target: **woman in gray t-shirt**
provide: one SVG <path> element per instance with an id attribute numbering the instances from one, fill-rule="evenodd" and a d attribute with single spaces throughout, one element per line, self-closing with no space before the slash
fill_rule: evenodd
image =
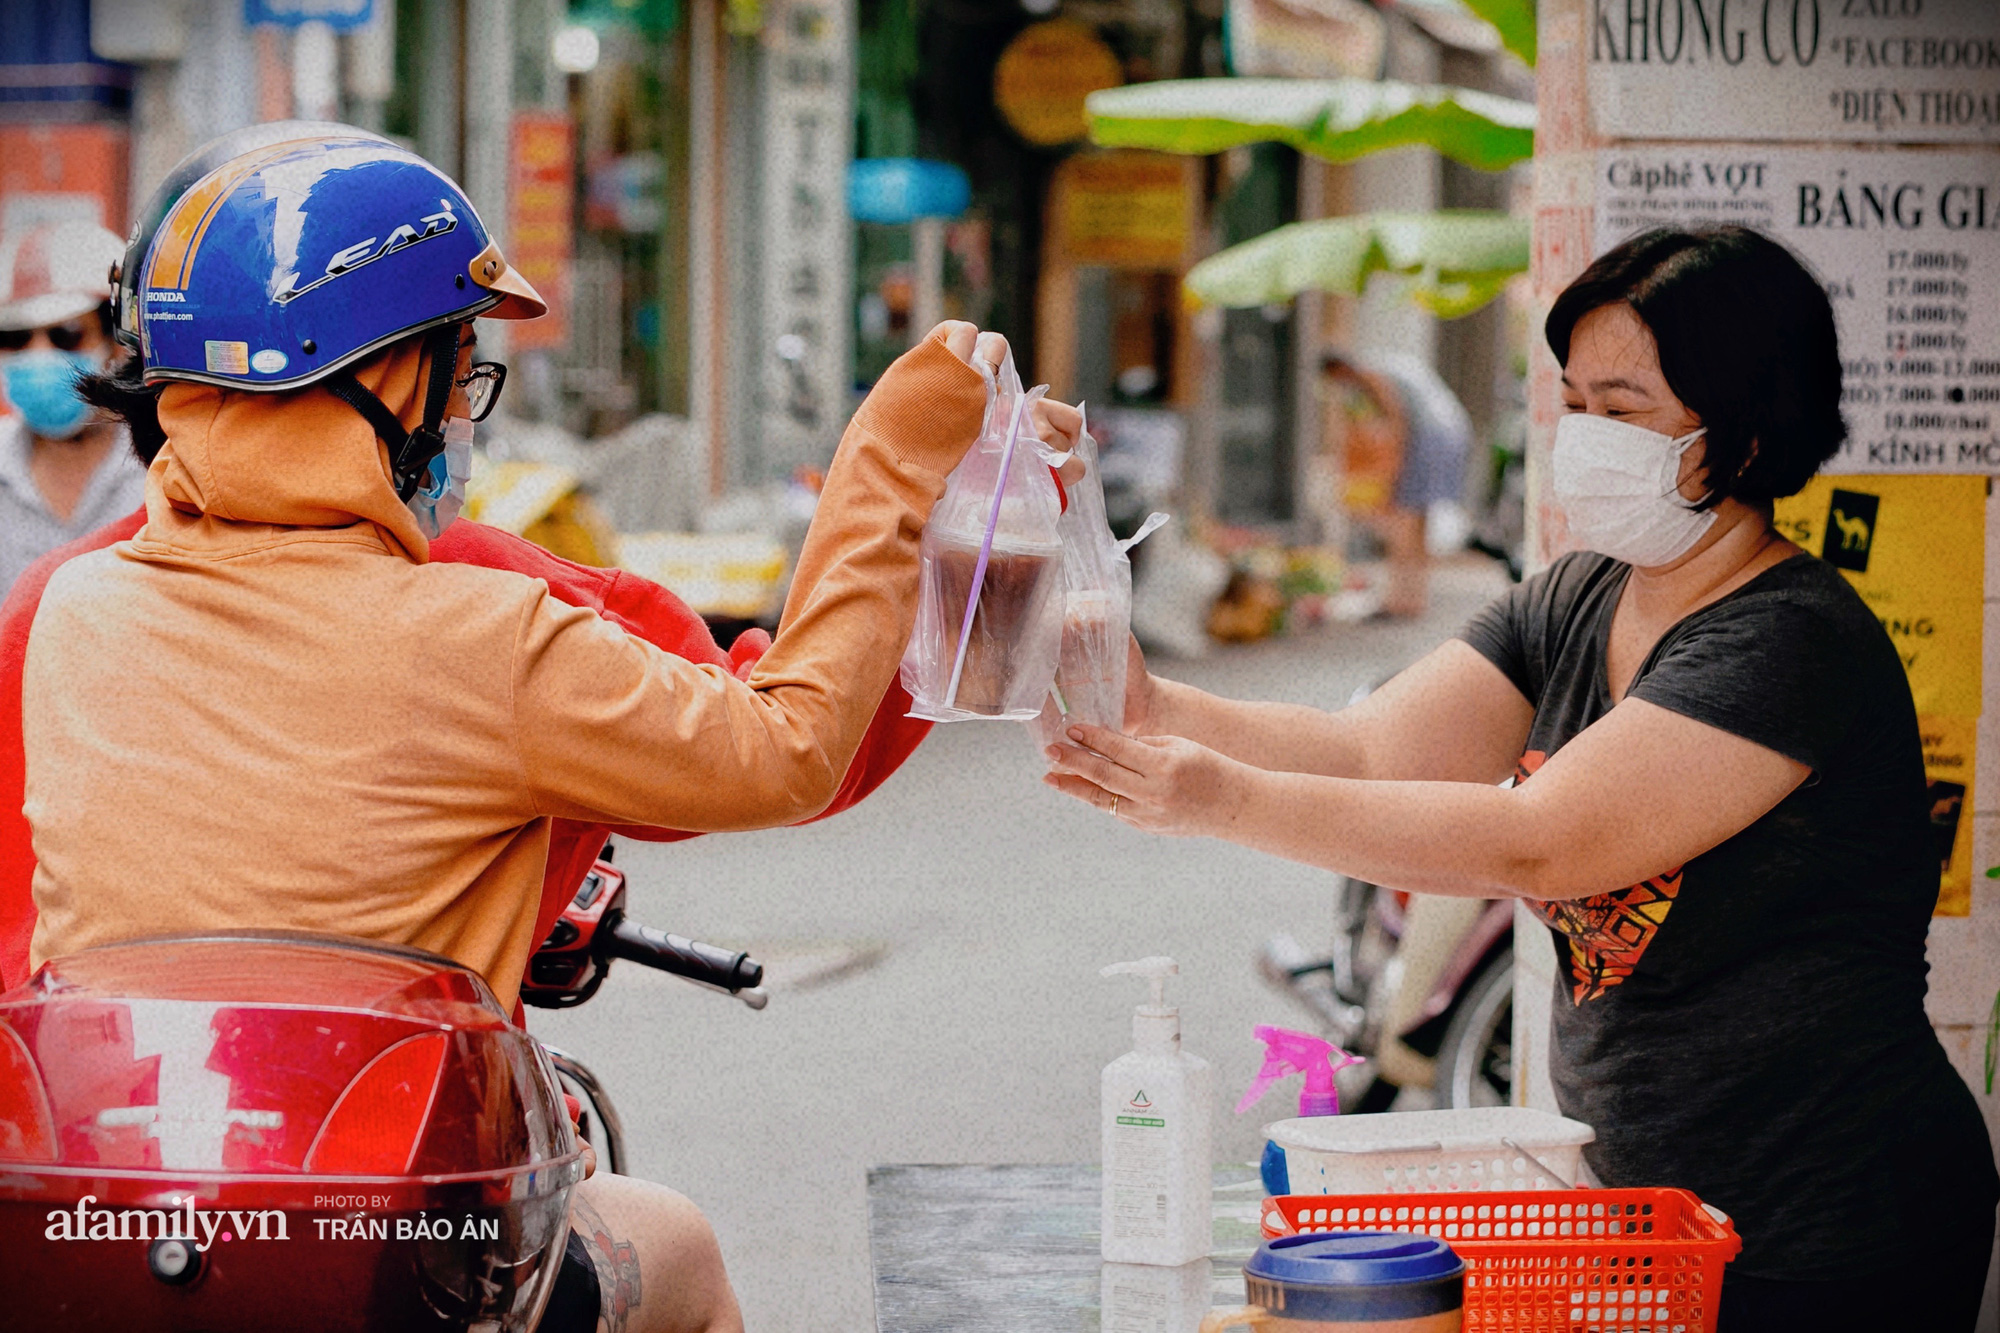
<path id="1" fill-rule="evenodd" d="M 1569 413 L 1558 423 L 1551 473 L 1570 545 L 1582 547 L 1484 610 L 1468 629 L 1344 712 L 1223 700 L 1133 669 L 1124 734 L 1084 727 L 1051 751 L 1053 784 L 1145 830 L 1214 836 L 1400 889 L 1464 897 L 1523 899 L 1556 935 L 1560 956 L 1552 1070 L 1561 1108 L 1596 1128 L 1588 1160 L 1607 1186 L 1684 1186 L 1733 1217 L 1744 1245 L 1725 1282 L 1720 1329 L 1972 1329 L 1986 1280 L 2000 1181 L 1978 1109 L 1925 1018 L 1926 936 L 1940 869 L 1911 691 L 1886 631 L 1836 570 L 1786 540 L 1772 526 L 1773 501 L 1798 492 L 1844 440 L 1835 320 L 1823 288 L 1786 249 L 1754 232 L 1732 229 L 1644 233 L 1598 259 L 1556 302 L 1547 323 Z"/>

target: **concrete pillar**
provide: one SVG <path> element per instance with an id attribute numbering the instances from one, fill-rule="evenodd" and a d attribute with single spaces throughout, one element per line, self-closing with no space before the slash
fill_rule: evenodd
<path id="1" fill-rule="evenodd" d="M 1488 482 L 1487 449 L 1494 438 L 1500 378 L 1508 353 L 1506 345 L 1507 301 L 1496 301 L 1467 317 L 1439 322 L 1436 336 L 1437 370 L 1466 409 L 1473 428 L 1474 449 L 1467 471 L 1465 499 L 1469 505 L 1483 499 Z M 1441 164 L 1440 201 L 1441 207 L 1507 211 L 1518 179 L 1525 183 L 1526 171 L 1483 172 L 1448 161 Z M 1531 95 L 1500 77 L 1501 62 L 1495 55 L 1448 49 L 1441 55 L 1441 82 L 1506 96 Z"/>
<path id="2" fill-rule="evenodd" d="M 711 496 L 719 496 L 728 484 L 727 345 L 729 330 L 722 176 L 726 105 L 719 0 L 693 0 L 688 11 L 690 46 L 689 89 L 689 411 L 694 427 L 706 444 L 709 463 L 708 483 Z"/>
<path id="3" fill-rule="evenodd" d="M 491 237 L 500 243 L 504 254 L 508 242 L 509 190 L 514 52 L 513 0 L 465 0 L 464 135 L 460 180 Z M 505 360 L 509 342 L 507 321 L 486 321 L 481 327 L 482 355 Z"/>
<path id="4" fill-rule="evenodd" d="M 258 25 L 251 34 L 256 73 L 255 86 L 254 119 L 261 123 L 286 119 L 294 114 L 292 91 L 291 40 L 288 31 L 274 25 Z"/>
<path id="5" fill-rule="evenodd" d="M 189 130 L 176 109 L 177 62 L 150 62 L 137 66 L 133 91 L 132 144 L 128 198 L 135 213 L 146 201 L 155 187 L 178 160 L 194 146 L 189 137 Z"/>
<path id="6" fill-rule="evenodd" d="M 294 116 L 299 119 L 332 120 L 339 117 L 339 53 L 336 35 L 326 22 L 313 21 L 300 25 L 293 34 L 291 46 L 291 88 Z"/>
<path id="7" fill-rule="evenodd" d="M 194 0 L 186 57 L 180 63 L 181 87 L 178 103 L 182 118 L 191 128 L 189 148 L 258 120 L 260 66 L 254 36 L 244 23 L 241 0 Z"/>
<path id="8" fill-rule="evenodd" d="M 1583 95 L 1584 0 L 1542 0 L 1538 13 L 1537 109 L 1534 244 L 1531 262 L 1533 304 L 1529 358 L 1530 445 L 1527 466 L 1526 560 L 1531 570 L 1545 565 L 1561 552 L 1544 540 L 1550 526 L 1546 459 L 1560 411 L 1559 370 L 1538 331 L 1555 296 L 1589 263 L 1591 219 L 1587 201 L 1595 150 L 1603 141 L 1590 135 Z M 1559 959 L 1550 931 L 1522 904 L 1515 910 L 1514 1097 L 1517 1104 L 1557 1111 L 1549 1070 L 1553 996 Z"/>
<path id="9" fill-rule="evenodd" d="M 466 0 L 465 28 L 464 142 L 461 148 L 461 181 L 491 234 L 504 245 L 507 220 L 509 145 L 513 97 L 514 33 L 512 0 Z"/>
<path id="10" fill-rule="evenodd" d="M 251 38 L 243 24 L 241 0 L 185 0 L 179 4 L 156 4 L 149 0 L 97 0 L 92 9 L 93 26 L 125 44 L 98 51 L 102 56 L 139 62 L 134 101 L 130 199 L 133 209 L 141 206 L 175 162 L 205 141 L 255 120 L 259 73 Z"/>
<path id="11" fill-rule="evenodd" d="M 422 156 L 456 179 L 460 170 L 462 49 L 461 0 L 421 0 L 421 32 L 415 36 L 421 42 L 421 58 L 417 66 L 421 82 L 417 92 L 416 149 Z"/>
<path id="12" fill-rule="evenodd" d="M 394 92 L 396 31 L 395 19 L 396 5 L 389 0 L 375 5 L 370 21 L 346 37 L 345 89 L 349 103 L 347 119 L 359 127 L 379 132 L 385 130 L 385 105 Z"/>
<path id="13" fill-rule="evenodd" d="M 1431 211 L 1441 204 L 1442 160 L 1428 148 L 1407 148 L 1373 154 L 1350 164 L 1348 188 L 1356 211 Z M 1374 283 L 1357 304 L 1351 322 L 1352 350 L 1364 353 L 1399 352 L 1434 362 L 1437 319 L 1407 299 L 1391 282 Z M 1440 57 L 1438 45 L 1401 16 L 1385 15 L 1389 38 L 1386 65 L 1386 77 L 1425 85 L 1439 81 Z"/>
<path id="14" fill-rule="evenodd" d="M 1293 471 L 1294 523 L 1303 538 L 1345 550 L 1347 537 L 1344 508 L 1336 505 L 1316 505 L 1311 501 L 1312 489 L 1325 472 L 1319 456 L 1324 446 L 1324 406 L 1321 400 L 1321 358 L 1330 343 L 1328 310 L 1336 301 L 1325 292 L 1307 291 L 1296 297 L 1293 309 L 1293 440 L 1291 454 Z M 1297 195 L 1297 217 L 1302 222 L 1329 217 L 1330 180 L 1335 170 L 1325 162 L 1307 155 L 1300 162 Z"/>
<path id="15" fill-rule="evenodd" d="M 830 460 L 853 406 L 851 349 L 853 234 L 846 207 L 846 171 L 852 157 L 855 0 L 766 0 L 756 92 L 760 133 L 756 160 L 761 179 L 753 226 L 757 248 L 757 335 L 750 367 L 756 427 L 746 445 L 746 481 L 756 484 L 783 478 L 799 466 L 822 467 Z"/>
<path id="16" fill-rule="evenodd" d="M 188 43 L 191 16 L 185 0 L 91 0 L 90 15 L 92 52 L 104 59 L 126 61 L 136 66 L 132 95 L 131 144 L 127 194 L 133 211 L 143 204 L 151 188 L 186 150 L 187 127 L 182 123 L 175 102 L 175 75 Z M 122 227 L 125 219 L 109 219 L 112 228 Z"/>

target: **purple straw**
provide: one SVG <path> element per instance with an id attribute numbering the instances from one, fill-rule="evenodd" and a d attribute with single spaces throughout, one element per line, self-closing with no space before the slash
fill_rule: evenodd
<path id="1" fill-rule="evenodd" d="M 945 706 L 954 707 L 975 614 L 981 593 L 1008 479 L 1022 415 L 1028 403 L 1043 390 L 1039 389 L 1019 395 L 1010 422 L 1009 432 L 1001 461 L 998 482 L 976 565 L 963 621 Z"/>

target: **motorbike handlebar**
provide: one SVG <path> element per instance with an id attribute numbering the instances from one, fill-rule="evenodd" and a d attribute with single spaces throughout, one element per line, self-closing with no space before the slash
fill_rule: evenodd
<path id="1" fill-rule="evenodd" d="M 763 966 L 743 951 L 733 951 L 651 928 L 625 918 L 613 924 L 606 952 L 611 956 L 665 971 L 695 982 L 734 994 L 760 987 L 763 977 Z"/>

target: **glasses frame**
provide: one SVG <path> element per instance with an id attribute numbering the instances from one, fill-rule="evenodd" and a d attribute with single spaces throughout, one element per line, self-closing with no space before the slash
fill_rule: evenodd
<path id="1" fill-rule="evenodd" d="M 466 391 L 470 420 L 476 423 L 485 420 L 496 406 L 507 378 L 507 367 L 501 362 L 479 362 L 471 365 L 466 375 L 456 380 L 454 385 Z"/>

